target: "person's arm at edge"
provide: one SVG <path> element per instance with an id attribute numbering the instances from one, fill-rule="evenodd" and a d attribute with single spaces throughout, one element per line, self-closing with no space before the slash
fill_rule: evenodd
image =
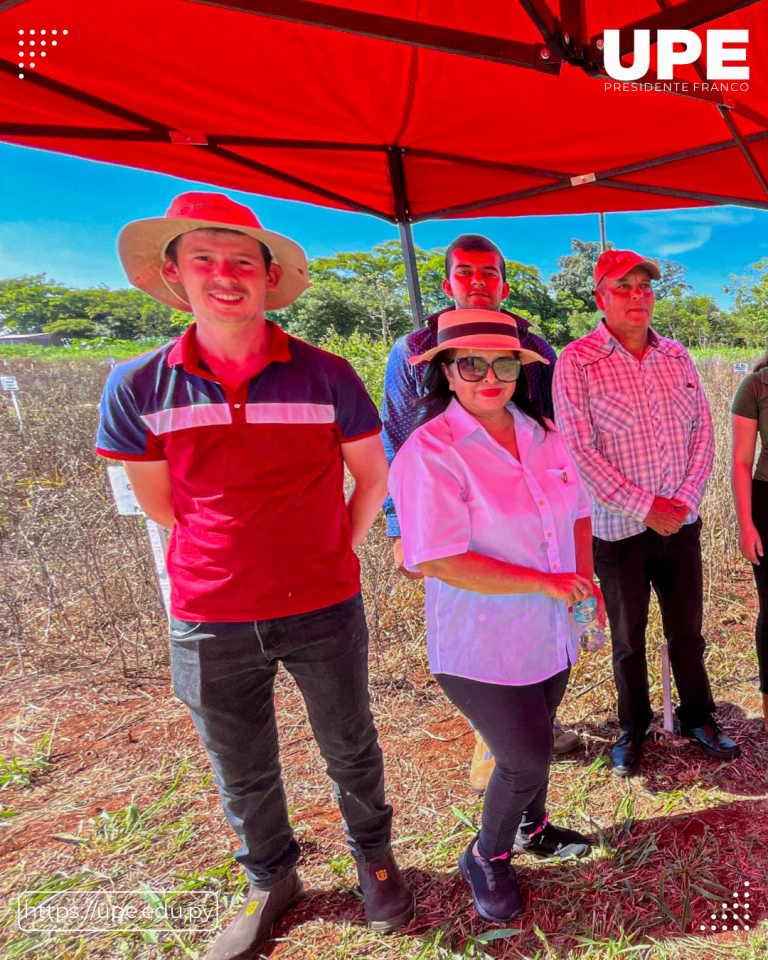
<path id="1" fill-rule="evenodd" d="M 171 479 L 167 460 L 157 460 L 147 461 L 132 460 L 123 461 L 127 476 L 136 499 L 146 515 L 167 529 L 172 529 L 175 523 L 173 512 Z"/>
<path id="2" fill-rule="evenodd" d="M 762 541 L 752 519 L 752 474 L 758 430 L 758 419 L 732 414 L 733 432 L 732 463 L 732 486 L 737 515 L 740 548 L 745 558 L 755 565 L 759 565 L 763 552 Z"/>
<path id="3" fill-rule="evenodd" d="M 363 541 L 378 514 L 387 491 L 388 464 L 381 436 L 377 434 L 341 444 L 342 457 L 354 481 L 354 486 L 347 502 L 351 531 L 352 548 L 356 549 Z"/>

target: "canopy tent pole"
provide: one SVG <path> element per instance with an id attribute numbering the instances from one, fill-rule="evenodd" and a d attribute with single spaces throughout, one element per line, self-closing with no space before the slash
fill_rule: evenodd
<path id="1" fill-rule="evenodd" d="M 599 213 L 600 233 L 600 246 L 601 254 L 605 252 L 607 247 L 606 236 L 605 215 L 604 211 Z"/>
<path id="2" fill-rule="evenodd" d="M 410 222 L 398 222 L 400 238 L 405 268 L 407 285 L 411 307 L 414 330 L 420 329 L 423 324 L 423 310 L 414 244 L 412 227 Z"/>
<path id="3" fill-rule="evenodd" d="M 392 145 L 387 148 L 390 178 L 393 194 L 396 220 L 398 224 L 414 330 L 420 329 L 423 323 L 423 309 L 412 228 L 413 219 L 408 202 L 403 158 L 406 148 Z"/>

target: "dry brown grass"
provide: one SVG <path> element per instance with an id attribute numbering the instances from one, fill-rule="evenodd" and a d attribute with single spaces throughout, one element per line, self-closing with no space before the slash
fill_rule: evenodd
<path id="1" fill-rule="evenodd" d="M 366 930 L 338 814 L 297 693 L 284 675 L 277 686 L 287 794 L 303 849 L 302 873 L 313 895 L 280 926 L 272 957 L 329 960 L 355 957 L 443 959 L 463 957 L 603 959 L 619 957 L 755 960 L 768 952 L 768 873 L 766 869 L 768 740 L 758 715 L 753 625 L 756 607 L 750 571 L 738 557 L 728 479 L 728 407 L 738 381 L 728 364 L 711 360 L 701 370 L 718 429 L 718 455 L 704 510 L 708 665 L 725 729 L 744 744 L 744 756 L 733 765 L 717 765 L 686 742 L 662 738 L 650 744 L 641 775 L 625 783 L 608 774 L 606 749 L 616 734 L 615 699 L 608 654 L 581 657 L 560 714 L 582 734 L 585 748 L 553 766 L 550 801 L 552 816 L 594 835 L 597 850 L 579 865 L 517 860 L 528 909 L 509 936 L 494 942 L 482 939 L 492 928 L 478 919 L 454 864 L 480 811 L 465 778 L 473 738 L 428 674 L 424 649 L 421 587 L 393 574 L 382 522 L 361 551 L 372 642 L 372 694 L 387 765 L 389 795 L 396 809 L 397 854 L 418 894 L 418 916 L 401 936 L 381 939 Z M 199 742 L 183 707 L 170 695 L 164 622 L 141 521 L 115 517 L 101 465 L 91 451 L 98 397 L 108 366 L 81 360 L 74 363 L 14 362 L 28 427 L 20 438 L 11 415 L 0 410 L 0 570 L 3 610 L 0 658 L 0 748 L 10 784 L 0 794 L 0 853 L 0 892 L 6 905 L 3 955 L 62 959 L 200 956 L 210 935 L 130 934 L 32 937 L 19 932 L 11 907 L 19 890 L 62 885 L 111 889 L 196 887 L 218 891 L 225 906 L 237 897 L 243 882 L 228 858 L 235 844 L 222 815 Z M 712 906 L 750 881 L 751 931 L 710 931 Z M 654 704 L 661 709 L 659 658 L 651 655 Z M 656 610 L 649 633 L 649 650 L 662 642 Z"/>

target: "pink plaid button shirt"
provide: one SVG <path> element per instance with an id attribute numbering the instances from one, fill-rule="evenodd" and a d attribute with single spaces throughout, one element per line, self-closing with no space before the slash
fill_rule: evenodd
<path id="1" fill-rule="evenodd" d="M 644 521 L 656 496 L 679 499 L 691 509 L 685 523 L 695 522 L 714 458 L 714 440 L 710 409 L 691 357 L 681 344 L 649 331 L 649 346 L 640 362 L 622 347 L 602 320 L 595 331 L 565 347 L 554 370 L 553 394 L 557 426 L 567 440 L 593 504 L 592 515 L 594 536 L 613 542 L 645 531 Z"/>

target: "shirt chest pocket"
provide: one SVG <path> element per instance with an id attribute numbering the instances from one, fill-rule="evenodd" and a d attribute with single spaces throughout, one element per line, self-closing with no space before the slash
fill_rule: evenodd
<path id="1" fill-rule="evenodd" d="M 594 424 L 602 431 L 613 433 L 618 433 L 628 430 L 633 424 L 636 418 L 630 404 L 630 399 L 628 394 L 624 392 L 615 392 L 592 396 L 589 401 L 590 413 Z"/>
<path id="2" fill-rule="evenodd" d="M 561 468 L 547 468 L 547 495 L 551 498 L 557 493 L 564 501 L 567 513 L 575 514 L 578 505 L 579 491 L 577 483 L 575 467 L 569 465 Z M 553 511 L 557 510 L 555 501 L 551 499 Z"/>
<path id="3" fill-rule="evenodd" d="M 695 419 L 696 407 L 696 391 L 694 387 L 675 387 L 670 390 L 670 403 L 673 414 L 680 420 L 689 425 Z"/>

